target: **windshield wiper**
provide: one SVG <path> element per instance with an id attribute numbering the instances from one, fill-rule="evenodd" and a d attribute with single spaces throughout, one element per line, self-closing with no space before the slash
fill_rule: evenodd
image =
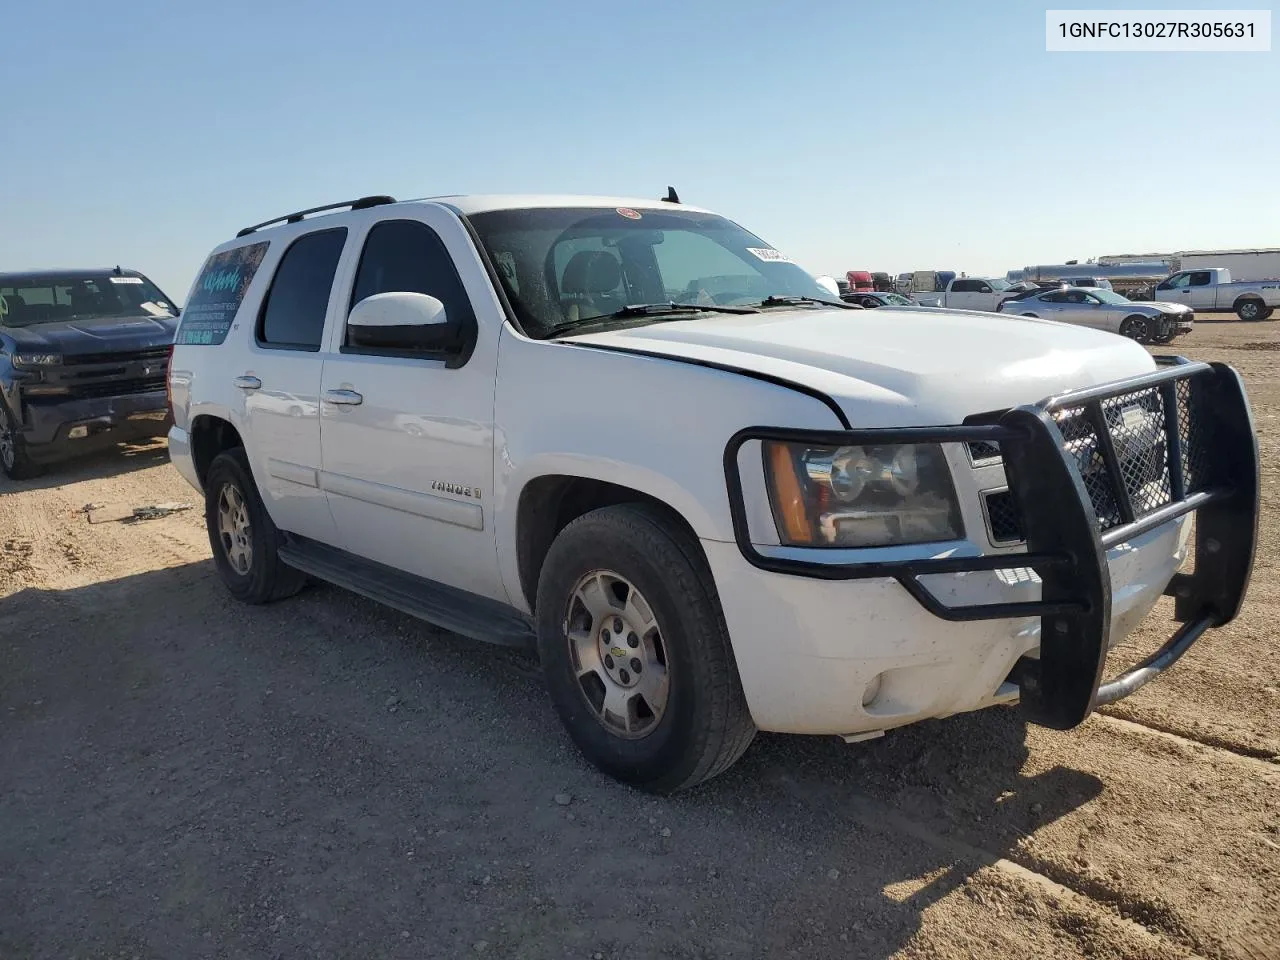
<path id="1" fill-rule="evenodd" d="M 758 304 L 761 308 L 780 306 L 792 306 L 803 303 L 812 303 L 845 309 L 864 309 L 858 305 L 839 301 L 833 301 L 821 298 L 799 295 L 770 295 Z"/>
<path id="2" fill-rule="evenodd" d="M 673 302 L 663 303 L 637 304 L 625 306 L 614 312 L 561 323 L 554 326 L 544 335 L 547 339 L 589 325 L 596 325 L 605 321 L 638 317 L 659 317 L 664 315 L 709 312 L 732 314 L 750 314 L 759 312 L 755 306 L 702 305 Z"/>

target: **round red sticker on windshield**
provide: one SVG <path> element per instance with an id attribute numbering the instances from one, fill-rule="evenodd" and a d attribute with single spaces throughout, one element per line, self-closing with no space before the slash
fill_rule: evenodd
<path id="1" fill-rule="evenodd" d="M 629 208 L 616 208 L 616 211 L 619 215 L 629 219 L 636 220 L 641 219 L 641 214 L 636 210 Z"/>

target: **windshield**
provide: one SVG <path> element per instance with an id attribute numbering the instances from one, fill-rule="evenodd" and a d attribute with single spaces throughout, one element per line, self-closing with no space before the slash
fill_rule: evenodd
<path id="1" fill-rule="evenodd" d="M 177 309 L 150 280 L 138 275 L 103 273 L 58 273 L 22 275 L 7 274 L 0 281 L 0 326 L 19 327 L 42 323 L 110 317 L 143 316 L 176 317 Z"/>
<path id="2" fill-rule="evenodd" d="M 1099 288 L 1090 290 L 1090 295 L 1094 297 L 1103 303 L 1117 305 L 1126 304 L 1131 302 L 1128 298 L 1109 290 Z"/>
<path id="3" fill-rule="evenodd" d="M 1006 280 L 998 278 L 992 278 L 987 281 L 994 291 L 1007 291 L 1012 285 Z"/>
<path id="4" fill-rule="evenodd" d="M 497 270 L 505 292 L 524 330 L 532 337 L 544 337 L 568 324 L 605 317 L 629 305 L 674 303 L 715 306 L 758 305 L 768 297 L 810 297 L 830 301 L 836 298 L 798 265 L 760 239 L 720 216 L 678 209 L 546 208 L 494 211 L 468 217 Z"/>

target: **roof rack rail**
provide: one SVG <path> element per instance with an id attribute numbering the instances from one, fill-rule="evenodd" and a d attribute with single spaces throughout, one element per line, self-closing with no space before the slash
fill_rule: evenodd
<path id="1" fill-rule="evenodd" d="M 314 207 L 271 219 L 242 229 L 236 234 L 237 238 L 249 235 L 265 227 L 284 222 L 291 223 L 301 222 L 306 216 L 317 213 L 341 209 L 358 210 L 397 202 L 394 197 L 383 195 L 371 195 L 351 201 L 347 201 Z"/>

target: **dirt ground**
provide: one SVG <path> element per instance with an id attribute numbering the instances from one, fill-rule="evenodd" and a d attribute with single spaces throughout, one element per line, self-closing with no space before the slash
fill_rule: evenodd
<path id="1" fill-rule="evenodd" d="M 923 724 L 865 744 L 762 735 L 735 769 L 702 788 L 662 801 L 606 781 L 578 757 L 556 721 L 530 658 L 446 634 L 334 588 L 317 587 L 271 608 L 247 608 L 230 601 L 213 573 L 199 509 L 135 523 L 89 524 L 83 506 L 196 502 L 159 445 L 116 451 L 17 486 L 0 481 L 0 957 L 196 958 L 431 957 L 717 958 L 771 956 L 901 958 L 1280 958 L 1280 579 L 1280 489 L 1280 323 L 1203 322 L 1177 351 L 1236 364 L 1248 380 L 1264 456 L 1262 539 L 1249 601 L 1239 621 L 1204 638 L 1170 674 L 1068 734 L 1021 726 L 1011 708 Z M 1134 660 L 1168 630 L 1163 604 L 1120 655 Z"/>

